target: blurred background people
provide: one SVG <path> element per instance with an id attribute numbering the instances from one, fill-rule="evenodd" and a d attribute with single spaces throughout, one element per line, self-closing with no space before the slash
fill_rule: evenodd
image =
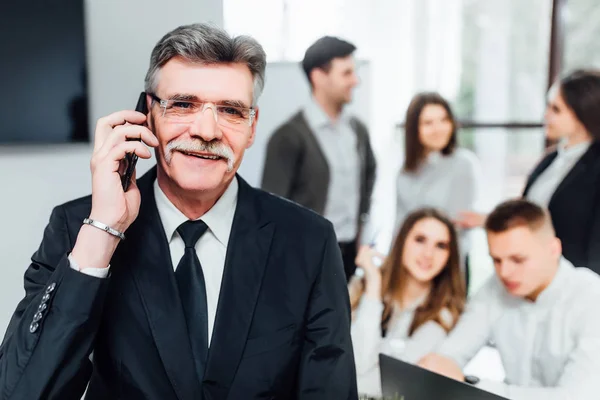
<path id="1" fill-rule="evenodd" d="M 436 92 L 423 92 L 414 96 L 406 112 L 405 125 L 405 150 L 403 164 L 397 177 L 395 190 L 390 190 L 390 194 L 395 196 L 396 203 L 395 231 L 399 228 L 408 214 L 421 207 L 434 207 L 444 212 L 451 218 L 455 218 L 461 210 L 473 208 L 477 200 L 480 171 L 481 167 L 475 155 L 469 150 L 457 146 L 457 122 L 448 101 Z M 460 241 L 461 265 L 464 265 L 464 259 L 469 250 L 470 245 L 467 231 L 459 231 Z M 369 224 L 368 232 L 376 232 L 378 228 Z"/>
<path id="2" fill-rule="evenodd" d="M 352 92 L 358 81 L 355 71 L 354 45 L 338 38 L 326 36 L 319 39 L 307 49 L 301 65 L 312 88 L 312 98 L 305 108 L 294 115 L 274 132 L 268 143 L 262 181 L 262 189 L 289 199 L 315 211 L 324 216 L 333 223 L 342 254 L 347 280 L 354 273 L 355 267 L 354 261 L 357 253 L 357 239 L 370 206 L 370 200 L 375 180 L 376 162 L 372 151 L 366 126 L 356 118 L 345 112 L 344 106 L 352 100 Z"/>
<path id="3" fill-rule="evenodd" d="M 472 300 L 455 328 L 439 349 L 437 354 L 427 356 L 418 364 L 436 372 L 461 381 L 465 379 L 461 368 L 491 339 L 500 353 L 506 374 L 505 382 L 493 382 L 470 377 L 469 383 L 509 399 L 520 400 L 542 399 L 549 400 L 569 399 L 586 400 L 598 399 L 596 378 L 600 375 L 600 320 L 595 309 L 600 302 L 600 277 L 585 268 L 574 268 L 573 264 L 561 256 L 561 241 L 557 239 L 548 212 L 530 201 L 518 199 L 499 204 L 489 216 L 485 224 L 490 252 L 496 272 Z"/>
<path id="4" fill-rule="evenodd" d="M 459 267 L 459 255 L 457 235 L 452 223 L 444 214 L 434 209 L 426 208 L 417 210 L 408 215 L 397 236 L 392 250 L 379 270 L 377 258 L 384 257 L 368 246 L 361 247 L 356 262 L 360 270 L 364 272 L 364 277 L 353 276 L 349 284 L 351 303 L 353 313 L 352 336 L 357 372 L 359 393 L 373 397 L 381 396 L 381 389 L 378 354 L 383 353 L 415 364 L 421 357 L 435 349 L 453 327 L 462 311 L 465 299 L 465 289 Z"/>
<path id="5" fill-rule="evenodd" d="M 528 177 L 523 197 L 549 209 L 557 237 L 561 240 L 564 256 L 577 267 L 588 267 L 600 274 L 600 70 L 576 70 L 563 77 L 552 87 L 548 94 L 548 102 L 545 118 L 546 135 L 549 140 L 558 142 L 556 146 L 541 160 Z M 471 212 L 463 212 L 459 222 L 462 227 L 473 227 L 481 224 L 486 216 Z"/>

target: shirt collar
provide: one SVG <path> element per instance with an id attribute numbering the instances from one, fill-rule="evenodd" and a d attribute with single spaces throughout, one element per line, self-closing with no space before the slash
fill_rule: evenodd
<path id="1" fill-rule="evenodd" d="M 419 306 L 423 305 L 426 299 L 427 299 L 430 292 L 426 292 L 421 296 L 413 300 L 411 303 L 407 305 L 403 308 L 397 303 L 396 302 L 395 306 L 399 311 L 404 312 L 412 312 L 416 310 Z"/>
<path id="2" fill-rule="evenodd" d="M 313 96 L 309 102 L 308 102 L 304 110 L 304 114 L 307 121 L 311 128 L 315 130 L 318 130 L 323 127 L 330 126 L 334 125 L 334 123 L 316 101 Z M 345 108 L 344 108 L 338 120 L 335 124 L 344 123 L 349 120 L 349 116 Z"/>
<path id="3" fill-rule="evenodd" d="M 425 161 L 427 164 L 434 165 L 438 164 L 442 159 L 442 155 L 440 151 L 433 151 L 426 155 Z"/>
<path id="4" fill-rule="evenodd" d="M 557 271 L 552 281 L 547 288 L 542 291 L 534 303 L 537 306 L 552 305 L 560 296 L 560 294 L 567 282 L 570 276 L 575 270 L 573 264 L 563 257 L 561 257 Z"/>
<path id="5" fill-rule="evenodd" d="M 589 148 L 591 144 L 591 141 L 586 141 L 567 148 L 567 139 L 562 139 L 557 146 L 558 157 L 563 158 L 573 159 L 577 159 L 581 157 Z"/>
<path id="6" fill-rule="evenodd" d="M 199 219 L 205 222 L 210 230 L 220 243 L 227 247 L 237 203 L 238 190 L 239 185 L 235 177 L 231 182 L 228 187 L 212 208 L 201 217 Z M 154 181 L 154 193 L 158 212 L 164 228 L 166 236 L 170 243 L 177 228 L 188 219 L 166 196 L 158 184 L 157 180 Z"/>

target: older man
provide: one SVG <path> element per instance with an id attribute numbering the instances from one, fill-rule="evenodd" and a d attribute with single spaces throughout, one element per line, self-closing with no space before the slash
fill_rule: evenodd
<path id="1" fill-rule="evenodd" d="M 331 223 L 311 212 L 251 187 L 236 173 L 246 149 L 253 143 L 258 115 L 256 103 L 264 83 L 265 53 L 257 42 L 247 37 L 232 38 L 218 28 L 198 24 L 178 28 L 164 36 L 154 48 L 145 84 L 148 115 L 133 111 L 120 111 L 98 120 L 92 161 L 92 195 L 54 208 L 42 242 L 25 274 L 25 298 L 19 303 L 0 350 L 0 399 L 80 398 L 88 384 L 86 399 L 243 399 L 259 398 L 353 399 L 357 397 L 351 341 L 349 303 L 341 257 Z M 124 191 L 120 171 L 121 160 L 129 152 L 146 159 L 152 157 L 146 145 L 156 148 L 157 166 Z M 93 350 L 93 369 L 88 357 Z"/>

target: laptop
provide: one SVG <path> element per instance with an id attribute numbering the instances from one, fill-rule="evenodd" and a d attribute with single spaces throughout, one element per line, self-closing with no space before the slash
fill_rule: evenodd
<path id="1" fill-rule="evenodd" d="M 460 382 L 432 372 L 419 367 L 379 353 L 380 368 L 383 399 L 388 400 L 480 400 L 499 400 L 506 399 L 475 387 L 469 384 Z"/>

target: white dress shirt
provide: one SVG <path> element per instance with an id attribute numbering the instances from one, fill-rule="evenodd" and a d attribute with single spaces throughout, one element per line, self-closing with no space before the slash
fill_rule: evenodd
<path id="1" fill-rule="evenodd" d="M 381 325 L 382 315 L 384 306 L 382 302 L 363 296 L 354 314 L 351 329 L 351 334 L 356 366 L 358 391 L 360 395 L 364 395 L 372 397 L 381 397 L 382 393 L 378 354 L 382 353 L 411 363 L 415 363 L 426 354 L 435 351 L 436 347 L 446 338 L 447 334 L 443 327 L 434 321 L 429 321 L 422 325 L 409 337 L 409 332 L 414 316 L 415 311 L 423 302 L 426 298 L 422 298 L 403 310 L 398 309 L 394 310 L 388 325 L 386 336 L 382 338 Z M 444 310 L 442 317 L 447 323 L 452 324 L 452 316 L 448 310 Z"/>
<path id="2" fill-rule="evenodd" d="M 494 343 L 501 357 L 506 374 L 505 382 L 481 381 L 477 386 L 512 400 L 598 400 L 598 385 L 597 380 L 600 375 L 600 320 L 597 309 L 600 303 L 600 277 L 586 268 L 576 268 L 563 257 L 557 272 L 552 282 L 538 297 L 535 302 L 509 295 L 497 277 L 493 276 L 467 305 L 467 309 L 446 341 L 441 346 L 438 352 L 453 359 L 462 367 L 490 340 Z"/>
<path id="3" fill-rule="evenodd" d="M 304 115 L 317 140 L 329 167 L 329 184 L 324 212 L 324 217 L 332 223 L 339 242 L 348 242 L 356 239 L 358 229 L 360 193 L 360 161 L 357 146 L 357 136 L 350 124 L 350 116 L 343 112 L 335 124 L 313 99 L 304 109 Z"/>
<path id="4" fill-rule="evenodd" d="M 591 141 L 587 141 L 567 148 L 565 140 L 557 145 L 557 155 L 550 165 L 543 171 L 531 186 L 527 194 L 527 199 L 545 208 L 547 208 L 554 193 L 560 184 L 564 179 L 580 158 L 584 155 L 591 145 Z"/>
<path id="5" fill-rule="evenodd" d="M 206 287 L 208 314 L 208 339 L 210 344 L 216 313 L 229 238 L 237 203 L 238 185 L 237 179 L 235 177 L 224 193 L 211 209 L 200 218 L 208 226 L 208 230 L 197 242 L 195 248 L 203 271 Z M 159 215 L 169 243 L 170 254 L 173 267 L 175 270 L 180 260 L 184 255 L 185 245 L 176 229 L 189 219 L 175 207 L 160 188 L 156 180 L 153 189 Z M 69 256 L 71 267 L 89 275 L 101 278 L 108 276 L 109 268 L 79 268 L 73 259 Z"/>

